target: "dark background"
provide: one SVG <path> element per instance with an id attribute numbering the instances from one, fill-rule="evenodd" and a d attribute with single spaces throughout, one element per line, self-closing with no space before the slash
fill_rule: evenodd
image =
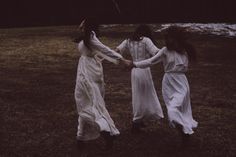
<path id="1" fill-rule="evenodd" d="M 121 14 L 118 13 L 112 0 L 46 0 L 2 0 L 0 7 L 0 27 L 16 27 L 35 26 L 58 25 L 68 25 L 80 23 L 81 19 L 86 16 L 97 16 L 101 18 L 103 23 L 153 23 L 176 22 L 200 22 L 204 23 L 213 22 L 219 22 L 236 23 L 236 14 L 234 2 L 233 0 L 116 0 L 121 10 Z"/>

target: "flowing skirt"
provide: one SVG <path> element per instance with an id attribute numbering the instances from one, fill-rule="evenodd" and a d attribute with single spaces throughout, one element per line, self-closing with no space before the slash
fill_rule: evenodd
<path id="1" fill-rule="evenodd" d="M 146 119 L 150 120 L 155 119 L 153 120 L 159 119 L 164 117 L 162 109 L 154 87 L 154 83 L 153 82 L 150 68 L 141 69 L 139 68 L 133 68 L 131 73 L 132 93 L 133 116 L 133 122 L 138 122 Z"/>
<path id="2" fill-rule="evenodd" d="M 192 114 L 190 99 L 190 91 L 188 81 L 184 73 L 165 73 L 162 83 L 162 91 L 164 100 L 167 107 L 169 121 L 172 126 L 175 127 L 175 123 L 181 124 L 183 128 L 183 132 L 186 134 L 191 134 L 195 132 L 192 129 L 197 127 L 198 123 L 193 119 Z"/>
<path id="3" fill-rule="evenodd" d="M 105 106 L 104 97 L 104 88 L 103 73 L 102 64 L 91 57 L 81 56 L 78 67 L 75 91 L 75 97 L 76 105 L 79 117 L 78 119 L 78 123 L 77 139 L 85 141 L 95 139 L 99 137 L 101 131 L 105 131 L 110 132 L 110 135 L 118 135 L 119 133 L 118 129 L 115 127 L 114 123 L 109 114 Z"/>

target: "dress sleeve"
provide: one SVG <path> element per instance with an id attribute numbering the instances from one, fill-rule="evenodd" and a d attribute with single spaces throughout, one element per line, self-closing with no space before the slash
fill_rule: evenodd
<path id="1" fill-rule="evenodd" d="M 121 55 L 113 50 L 111 49 L 107 46 L 100 42 L 98 38 L 96 36 L 94 32 L 91 37 L 91 45 L 92 49 L 99 51 L 104 54 L 114 59 L 119 59 L 123 58 L 122 55 Z"/>
<path id="2" fill-rule="evenodd" d="M 163 57 L 165 51 L 165 47 L 163 48 L 154 56 L 148 59 L 137 62 L 134 62 L 134 65 L 139 68 L 145 68 L 150 67 L 150 66 L 160 62 L 162 61 L 162 57 Z"/>
<path id="3" fill-rule="evenodd" d="M 150 39 L 146 37 L 145 37 L 146 51 L 153 56 L 157 54 L 157 53 L 160 49 L 156 47 L 152 41 L 150 40 L 152 39 Z"/>
<path id="4" fill-rule="evenodd" d="M 119 50 L 121 55 L 126 54 L 128 50 L 128 48 L 127 43 L 128 43 L 127 39 L 125 40 L 118 46 L 117 46 L 116 50 L 117 48 Z"/>

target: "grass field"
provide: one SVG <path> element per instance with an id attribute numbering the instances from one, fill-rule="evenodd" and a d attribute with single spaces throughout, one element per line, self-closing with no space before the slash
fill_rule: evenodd
<path id="1" fill-rule="evenodd" d="M 74 90 L 77 65 L 79 57 L 76 46 L 72 41 L 73 27 L 41 27 L 37 28 L 0 29 L 0 118 L 0 157 L 68 157 L 81 156 L 81 151 L 77 150 L 75 137 L 77 129 L 77 116 L 73 94 Z M 191 40 L 198 52 L 198 62 L 191 66 L 187 75 L 190 83 L 193 113 L 194 118 L 200 123 L 191 139 L 191 143 L 186 149 L 180 146 L 181 140 L 175 129 L 171 129 L 168 124 L 166 112 L 161 93 L 161 82 L 163 74 L 162 64 L 152 67 L 154 82 L 165 113 L 165 118 L 159 122 L 151 122 L 143 134 L 130 134 L 132 114 L 131 101 L 130 70 L 104 62 L 104 68 L 106 87 L 106 105 L 121 134 L 115 143 L 114 150 L 110 152 L 105 152 L 100 149 L 105 145 L 101 138 L 88 143 L 90 149 L 82 155 L 93 157 L 170 157 L 178 156 L 185 157 L 211 157 L 215 156 L 224 157 L 231 157 L 236 156 L 236 106 L 236 38 L 228 38 L 190 34 Z M 125 37 L 128 29 L 124 29 L 106 30 L 101 40 L 114 49 Z M 163 46 L 163 40 L 157 35 L 156 39 L 159 47 Z"/>

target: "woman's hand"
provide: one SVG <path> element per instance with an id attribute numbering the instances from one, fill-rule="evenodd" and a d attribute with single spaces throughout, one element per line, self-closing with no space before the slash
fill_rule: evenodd
<path id="1" fill-rule="evenodd" d="M 130 65 L 130 61 L 126 59 L 122 58 L 121 61 L 122 64 L 126 66 L 129 66 Z"/>
<path id="2" fill-rule="evenodd" d="M 135 67 L 135 66 L 131 60 L 129 60 L 122 58 L 124 59 L 121 59 L 122 64 L 126 66 L 124 67 L 128 67 L 126 68 L 131 69 Z"/>

